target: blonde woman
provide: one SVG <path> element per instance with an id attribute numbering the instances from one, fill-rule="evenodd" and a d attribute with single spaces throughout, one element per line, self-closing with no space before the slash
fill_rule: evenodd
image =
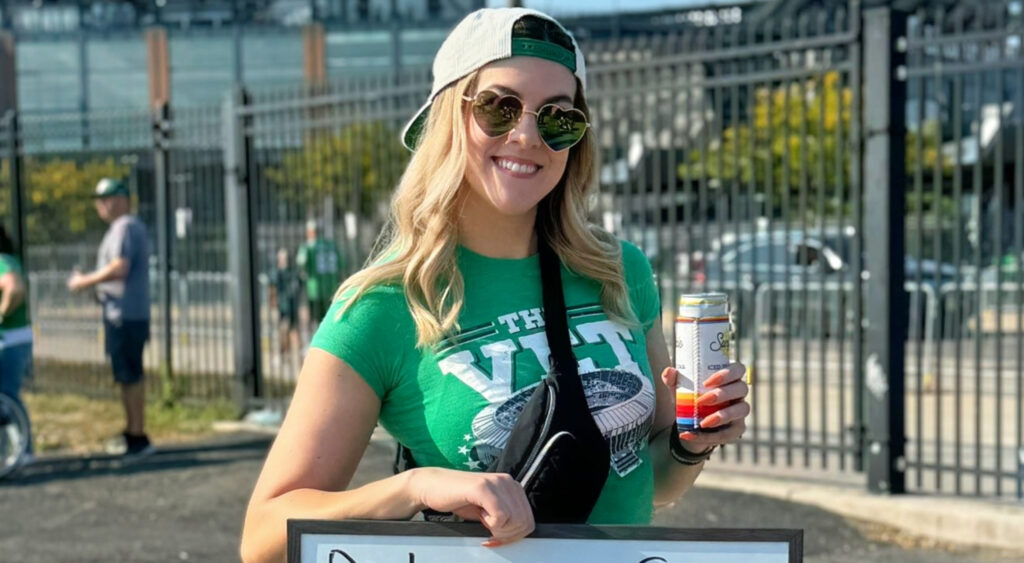
<path id="1" fill-rule="evenodd" d="M 522 398 L 545 375 L 548 360 L 537 249 L 543 236 L 560 257 L 569 328 L 582 379 L 599 392 L 587 400 L 611 450 L 611 471 L 589 521 L 596 524 L 649 524 L 654 505 L 673 501 L 690 487 L 711 449 L 739 437 L 749 410 L 740 363 L 718 373 L 704 401 L 731 404 L 707 422 L 720 432 L 673 435 L 675 375 L 657 317 L 660 308 L 650 266 L 636 246 L 619 241 L 587 221 L 587 204 L 593 188 L 594 136 L 588 130 L 584 59 L 569 34 L 549 16 L 527 9 L 482 9 L 467 16 L 450 34 L 435 57 L 433 93 L 407 127 L 402 140 L 415 151 L 393 199 L 391 226 L 376 260 L 343 283 L 305 361 L 290 408 L 253 493 L 240 546 L 245 561 L 280 561 L 284 559 L 286 519 L 407 519 L 427 508 L 479 521 L 492 533 L 486 545 L 496 546 L 521 539 L 534 530 L 534 519 L 521 486 L 508 475 L 481 472 L 503 447 L 509 425 L 501 407 Z M 377 422 L 408 448 L 419 467 L 351 490 L 347 488 Z"/>

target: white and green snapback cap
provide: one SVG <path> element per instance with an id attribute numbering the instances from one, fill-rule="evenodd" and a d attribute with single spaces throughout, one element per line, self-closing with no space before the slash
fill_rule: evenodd
<path id="1" fill-rule="evenodd" d="M 586 81 L 585 62 L 577 42 L 565 28 L 550 16 L 535 10 L 523 8 L 484 8 L 471 13 L 458 23 L 442 44 L 435 56 L 432 68 L 433 80 L 432 90 L 426 102 L 402 130 L 402 144 L 410 150 L 414 150 L 427 119 L 431 105 L 441 91 L 453 83 L 489 63 L 515 56 L 532 56 L 547 59 L 562 64 L 571 70 L 585 89 Z M 536 39 L 512 36 L 513 25 L 524 16 L 533 16 L 554 23 L 570 37 L 574 48 L 572 52 L 552 42 Z"/>

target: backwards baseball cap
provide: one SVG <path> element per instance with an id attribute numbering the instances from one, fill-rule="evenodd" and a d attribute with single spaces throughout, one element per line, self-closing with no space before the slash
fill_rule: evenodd
<path id="1" fill-rule="evenodd" d="M 402 144 L 410 150 L 414 150 L 429 115 L 430 108 L 439 93 L 450 85 L 485 65 L 492 62 L 516 56 L 531 56 L 550 60 L 566 66 L 579 80 L 581 86 L 585 88 L 586 74 L 584 59 L 576 41 L 564 27 L 551 17 L 536 10 L 521 8 L 484 8 L 471 13 L 458 23 L 443 42 L 435 56 L 432 69 L 433 79 L 432 91 L 426 102 L 402 130 Z M 554 23 L 572 40 L 573 50 L 550 41 L 526 37 L 513 36 L 513 25 L 524 16 L 531 16 Z"/>
<path id="2" fill-rule="evenodd" d="M 111 178 L 102 178 L 97 184 L 93 195 L 96 198 L 104 198 L 118 196 L 123 196 L 128 197 L 130 194 L 128 187 L 121 181 Z"/>

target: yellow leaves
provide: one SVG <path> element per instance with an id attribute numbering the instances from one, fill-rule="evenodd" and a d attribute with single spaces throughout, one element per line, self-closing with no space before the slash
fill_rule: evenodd
<path id="1" fill-rule="evenodd" d="M 117 163 L 113 157 L 101 158 L 78 161 L 56 157 L 43 159 L 31 157 L 23 160 L 23 174 L 27 204 L 26 226 L 30 243 L 41 243 L 73 240 L 88 232 L 102 232 L 102 223 L 95 213 L 91 196 L 95 184 L 103 177 L 125 178 L 130 170 L 129 166 Z"/>

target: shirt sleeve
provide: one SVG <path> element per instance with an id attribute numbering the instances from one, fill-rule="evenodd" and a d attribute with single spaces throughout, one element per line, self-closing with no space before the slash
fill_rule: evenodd
<path id="1" fill-rule="evenodd" d="M 118 245 L 119 251 L 119 257 L 127 259 L 133 267 L 136 263 L 144 267 L 148 253 L 147 243 L 145 229 L 141 222 L 135 221 L 131 221 L 123 224 L 122 228 L 115 231 L 114 235 L 120 238 Z"/>
<path id="2" fill-rule="evenodd" d="M 630 295 L 630 299 L 634 312 L 641 324 L 645 333 L 650 329 L 657 320 L 660 314 L 660 298 L 652 268 L 649 261 L 642 251 L 636 245 L 622 240 L 623 268 Z"/>
<path id="3" fill-rule="evenodd" d="M 339 318 L 339 313 L 346 300 L 339 299 L 332 305 L 312 340 L 311 346 L 325 351 L 346 362 L 364 379 L 382 401 L 397 383 L 400 375 L 404 371 L 402 362 L 409 345 L 415 343 L 415 329 L 403 295 L 400 291 L 386 288 L 378 288 L 365 293 Z"/>

